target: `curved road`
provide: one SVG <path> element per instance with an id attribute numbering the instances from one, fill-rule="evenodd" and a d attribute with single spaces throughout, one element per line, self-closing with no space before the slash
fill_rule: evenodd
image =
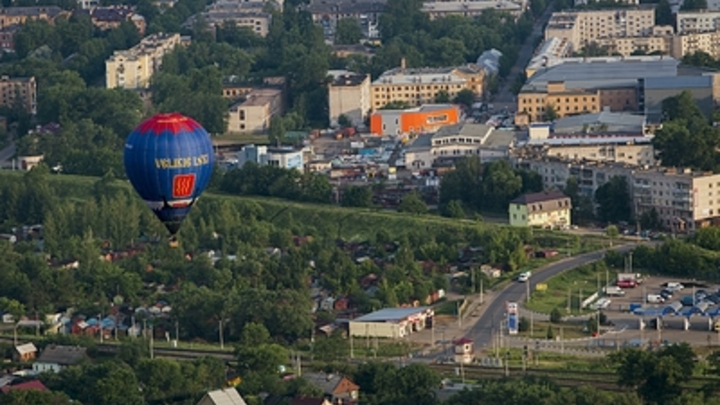
<path id="1" fill-rule="evenodd" d="M 522 303 L 525 299 L 527 288 L 526 283 L 513 282 L 511 285 L 500 291 L 488 305 L 484 312 L 474 325 L 467 333 L 467 337 L 474 340 L 476 348 L 482 348 L 492 343 L 492 337 L 504 318 L 506 302 L 515 302 Z M 604 257 L 605 251 L 597 251 L 562 260 L 547 266 L 533 273 L 528 283 L 531 291 L 535 290 L 535 286 L 562 272 L 597 261 Z M 634 249 L 635 243 L 612 248 L 618 252 L 625 253 Z"/>

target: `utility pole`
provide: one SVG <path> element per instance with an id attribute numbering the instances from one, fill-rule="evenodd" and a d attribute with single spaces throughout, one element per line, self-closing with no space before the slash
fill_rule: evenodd
<path id="1" fill-rule="evenodd" d="M 527 280 L 526 285 L 526 303 L 529 303 L 530 301 L 530 280 Z"/>
<path id="2" fill-rule="evenodd" d="M 462 326 L 462 321 L 461 306 L 460 301 L 456 301 L 457 316 L 458 322 L 458 327 L 461 328 Z"/>
<path id="3" fill-rule="evenodd" d="M 561 350 L 561 354 L 564 354 L 564 327 L 561 326 L 560 329 Z"/>
<path id="4" fill-rule="evenodd" d="M 483 280 L 481 277 L 480 282 L 480 304 L 484 304 L 484 300 L 483 293 L 484 295 L 483 286 Z"/>
<path id="5" fill-rule="evenodd" d="M 175 325 L 176 338 L 176 342 L 175 346 L 176 348 L 179 344 L 179 322 L 180 321 L 176 320 Z"/>
<path id="6" fill-rule="evenodd" d="M 224 349 L 224 341 L 223 324 L 223 320 L 221 317 L 219 320 L 219 332 L 220 348 L 223 349 Z"/>
<path id="7" fill-rule="evenodd" d="M 569 314 L 571 311 L 571 290 L 572 289 L 568 288 L 568 299 L 567 303 L 566 312 Z"/>
<path id="8" fill-rule="evenodd" d="M 463 384 L 465 384 L 465 379 L 464 366 L 464 359 L 462 359 L 463 361 L 460 362 L 460 366 L 461 378 Z"/>
<path id="9" fill-rule="evenodd" d="M 533 339 L 534 337 L 534 312 L 531 311 L 530 316 L 530 338 Z"/>
<path id="10" fill-rule="evenodd" d="M 354 341 L 353 336 L 354 335 L 350 334 L 350 358 L 353 359 L 354 359 Z"/>

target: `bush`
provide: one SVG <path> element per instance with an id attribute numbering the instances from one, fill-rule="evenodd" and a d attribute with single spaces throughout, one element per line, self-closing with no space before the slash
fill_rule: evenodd
<path id="1" fill-rule="evenodd" d="M 562 320 L 562 315 L 559 309 L 557 308 L 555 308 L 551 311 L 550 316 L 550 322 L 553 323 L 560 323 Z"/>
<path id="2" fill-rule="evenodd" d="M 554 332 L 552 326 L 548 326 L 548 328 L 546 333 L 546 337 L 549 341 L 550 340 L 554 339 Z"/>
<path id="3" fill-rule="evenodd" d="M 521 317 L 518 324 L 518 331 L 521 332 L 525 332 L 529 330 L 530 328 L 530 324 L 529 320 L 525 317 Z"/>

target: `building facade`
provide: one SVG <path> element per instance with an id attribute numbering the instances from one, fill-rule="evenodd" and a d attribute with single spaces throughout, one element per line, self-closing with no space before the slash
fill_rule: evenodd
<path id="1" fill-rule="evenodd" d="M 516 18 L 520 17 L 527 8 L 528 3 L 525 1 L 499 0 L 447 1 L 439 0 L 441 1 L 424 1 L 421 11 L 427 14 L 431 20 L 445 17 L 453 15 L 467 17 L 477 16 L 490 9 L 508 13 Z"/>
<path id="2" fill-rule="evenodd" d="M 26 112 L 33 114 L 37 114 L 37 85 L 34 77 L 20 78 L 12 78 L 8 76 L 0 76 L 0 105 L 8 107 L 12 107 L 20 103 Z"/>
<path id="3" fill-rule="evenodd" d="M 370 132 L 375 135 L 388 136 L 434 132 L 444 126 L 457 124 L 459 122 L 461 113 L 459 107 L 455 105 L 428 105 L 406 110 L 378 110 L 370 116 Z"/>
<path id="4" fill-rule="evenodd" d="M 161 68 L 163 55 L 173 50 L 176 46 L 181 44 L 181 38 L 179 34 L 166 34 L 160 33 L 151 35 L 145 38 L 136 46 L 126 51 L 116 51 L 106 62 L 106 88 L 143 89 L 149 88 L 152 75 Z"/>
<path id="5" fill-rule="evenodd" d="M 245 99 L 236 103 L 229 108 L 228 125 L 228 132 L 235 133 L 258 133 L 267 131 L 270 126 L 270 122 L 272 117 L 282 114 L 283 100 L 282 90 L 266 88 L 268 89 L 255 89 L 245 96 Z"/>
<path id="6" fill-rule="evenodd" d="M 272 14 L 266 11 L 266 7 L 277 8 L 282 8 L 283 2 L 269 1 L 248 1 L 238 2 L 218 1 L 208 6 L 203 12 L 191 17 L 183 23 L 183 27 L 190 29 L 195 29 L 195 23 L 199 15 L 213 32 L 219 27 L 227 23 L 233 23 L 239 27 L 246 27 L 253 31 L 258 36 L 264 37 L 268 34 L 270 25 L 272 20 Z"/>
<path id="7" fill-rule="evenodd" d="M 699 11 L 678 11 L 676 15 L 676 25 L 678 34 L 711 32 L 719 31 L 720 27 L 720 11 L 697 10 Z"/>
<path id="8" fill-rule="evenodd" d="M 44 20 L 51 24 L 60 16 L 69 16 L 69 12 L 63 10 L 56 6 L 36 6 L 34 7 L 10 7 L 0 8 L 0 29 L 4 29 L 9 27 L 23 24 L 29 20 Z"/>
<path id="9" fill-rule="evenodd" d="M 112 6 L 108 7 L 92 7 L 87 12 L 90 16 L 92 22 L 94 26 L 102 31 L 118 28 L 124 22 L 128 21 L 134 24 L 141 36 L 145 34 L 146 24 L 144 17 L 136 13 L 134 7 L 126 6 Z"/>
<path id="10" fill-rule="evenodd" d="M 368 39 L 375 39 L 379 38 L 379 20 L 380 16 L 384 11 L 387 0 L 310 0 L 308 4 L 301 5 L 301 8 L 309 12 L 314 22 L 322 27 L 325 37 L 329 39 L 334 39 L 338 22 L 343 19 L 353 19 L 359 22 L 363 35 Z"/>
<path id="11" fill-rule="evenodd" d="M 509 222 L 511 226 L 522 227 L 537 227 L 554 229 L 569 226 L 571 222 L 571 211 L 572 207 L 570 198 L 558 191 L 550 191 L 523 195 L 513 200 L 509 204 Z"/>
<path id="12" fill-rule="evenodd" d="M 342 114 L 349 119 L 353 125 L 364 127 L 366 120 L 371 109 L 371 102 L 370 75 L 362 75 L 349 72 L 342 72 L 334 76 L 333 80 L 328 86 L 328 95 L 330 127 L 338 127 L 338 119 Z"/>
<path id="13" fill-rule="evenodd" d="M 637 216 L 654 209 L 658 215 L 663 227 L 677 233 L 691 233 L 700 228 L 720 224 L 720 175 L 707 172 L 694 172 L 690 169 L 663 168 L 657 167 L 582 161 L 574 161 L 556 158 L 529 159 L 524 157 L 510 157 L 514 167 L 533 171 L 541 175 L 544 187 L 560 189 L 564 188 L 569 178 L 573 177 L 577 179 L 581 193 L 592 198 L 597 189 L 615 176 L 625 177 L 628 185 L 633 213 Z"/>
<path id="14" fill-rule="evenodd" d="M 295 169 L 300 171 L 304 171 L 304 165 L 303 150 L 297 150 L 293 148 L 275 147 L 252 145 L 245 145 L 238 154 L 238 167 L 242 168 L 246 163 L 251 162 L 262 166 L 266 165 L 290 169 Z"/>
<path id="15" fill-rule="evenodd" d="M 485 71 L 481 66 L 470 64 L 458 67 L 440 68 L 427 68 L 409 69 L 405 67 L 404 58 L 400 68 L 384 72 L 381 76 L 372 83 L 371 88 L 372 110 L 378 110 L 392 102 L 404 102 L 411 106 L 417 106 L 434 103 L 437 96 L 442 92 L 446 92 L 452 100 L 462 89 L 469 89 L 479 96 L 483 93 L 485 81 Z"/>
<path id="16" fill-rule="evenodd" d="M 598 38 L 595 42 L 598 46 L 605 48 L 607 53 L 615 55 L 630 56 L 640 52 L 644 54 L 670 54 L 672 49 L 674 30 L 672 26 L 654 26 L 647 35 L 639 36 L 615 37 Z"/>
<path id="17" fill-rule="evenodd" d="M 570 41 L 575 49 L 580 49 L 591 43 L 603 38 L 614 37 L 639 37 L 651 34 L 655 23 L 654 7 L 640 6 L 633 8 L 560 12 L 553 13 L 545 29 L 544 35 L 546 39 L 556 37 Z"/>

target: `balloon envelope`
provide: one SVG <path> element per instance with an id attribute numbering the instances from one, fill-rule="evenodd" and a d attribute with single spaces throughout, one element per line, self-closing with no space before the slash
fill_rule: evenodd
<path id="1" fill-rule="evenodd" d="M 127 176 L 134 188 L 165 226 L 171 234 L 177 233 L 183 220 L 196 200 L 208 185 L 213 171 L 214 160 L 212 143 L 209 135 L 201 125 L 189 117 L 174 113 L 156 115 L 141 123 L 129 136 L 126 142 L 124 152 L 124 163 Z"/>

